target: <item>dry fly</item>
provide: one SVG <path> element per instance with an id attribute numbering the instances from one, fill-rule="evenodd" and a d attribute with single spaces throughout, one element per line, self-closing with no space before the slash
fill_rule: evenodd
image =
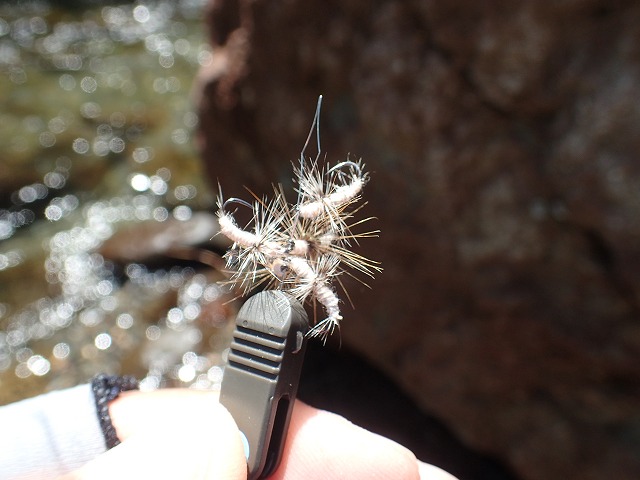
<path id="1" fill-rule="evenodd" d="M 378 263 L 352 251 L 360 238 L 377 236 L 378 230 L 354 234 L 353 230 L 372 218 L 355 220 L 362 191 L 369 178 L 361 162 L 348 159 L 333 166 L 320 164 L 320 145 L 319 118 L 322 100 L 320 95 L 311 129 L 300 155 L 299 164 L 294 170 L 297 198 L 295 205 L 287 202 L 282 186 L 275 186 L 273 199 L 254 199 L 252 203 L 236 198 L 224 200 L 221 193 L 218 200 L 218 215 L 221 232 L 234 243 L 225 256 L 227 268 L 231 271 L 230 284 L 245 294 L 259 287 L 286 291 L 302 302 L 310 300 L 319 303 L 325 311 L 325 318 L 317 322 L 308 334 L 325 340 L 336 329 L 343 318 L 340 309 L 340 300 L 333 285 L 334 280 L 342 285 L 339 276 L 344 273 L 354 276 L 353 271 L 371 277 L 381 269 Z M 252 219 L 246 227 L 239 226 L 234 216 L 233 204 L 249 208 L 252 212 Z M 305 151 L 315 130 L 317 143 L 316 159 L 305 158 Z"/>

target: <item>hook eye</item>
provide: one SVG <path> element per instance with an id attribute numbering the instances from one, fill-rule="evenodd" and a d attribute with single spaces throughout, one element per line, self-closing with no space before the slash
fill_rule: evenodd
<path id="1" fill-rule="evenodd" d="M 360 178 L 362 175 L 362 171 L 360 166 L 358 163 L 348 160 L 347 160 L 337 164 L 331 168 L 327 171 L 328 174 L 341 169 L 345 167 L 349 167 L 353 169 L 355 172 L 357 177 Z"/>
<path id="2" fill-rule="evenodd" d="M 254 207 L 250 204 L 244 200 L 234 197 L 232 197 L 228 199 L 222 204 L 221 210 L 225 213 L 232 213 L 228 211 L 227 210 L 227 206 L 232 203 L 236 203 L 247 207 L 253 211 L 254 211 Z"/>

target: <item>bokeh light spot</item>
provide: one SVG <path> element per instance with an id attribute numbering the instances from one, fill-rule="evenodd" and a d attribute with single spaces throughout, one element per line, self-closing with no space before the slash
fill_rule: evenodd
<path id="1" fill-rule="evenodd" d="M 142 192 L 148 190 L 151 185 L 151 182 L 149 177 L 143 174 L 136 174 L 131 177 L 130 183 L 133 189 L 137 191 Z"/>
<path id="2" fill-rule="evenodd" d="M 111 345 L 112 344 L 112 340 L 111 336 L 107 333 L 101 333 L 96 336 L 96 337 L 94 342 L 96 347 L 100 350 L 104 350 L 108 349 Z"/>

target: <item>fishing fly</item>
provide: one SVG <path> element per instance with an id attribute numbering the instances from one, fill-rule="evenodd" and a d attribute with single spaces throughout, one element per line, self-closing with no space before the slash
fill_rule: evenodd
<path id="1" fill-rule="evenodd" d="M 362 205 L 357 205 L 369 177 L 362 162 L 348 159 L 333 166 L 320 164 L 320 134 L 319 119 L 322 100 L 320 95 L 311 128 L 300 155 L 299 164 L 294 170 L 297 198 L 294 204 L 287 202 L 282 185 L 275 186 L 272 199 L 254 198 L 252 203 L 236 198 L 223 199 L 221 191 L 218 200 L 219 231 L 234 243 L 225 256 L 227 267 L 231 273 L 229 283 L 244 295 L 259 287 L 285 291 L 301 301 L 317 302 L 324 308 L 325 318 L 316 322 L 308 334 L 325 340 L 339 327 L 342 317 L 339 298 L 333 283 L 338 282 L 348 297 L 340 276 L 345 273 L 367 285 L 357 274 L 363 274 L 371 278 L 381 270 L 379 263 L 352 251 L 360 239 L 377 236 L 377 230 L 354 233 L 354 231 L 372 218 L 355 219 Z M 242 206 L 252 211 L 251 222 L 245 227 L 239 226 L 233 214 Z M 305 152 L 315 130 L 318 153 L 315 158 L 305 158 Z"/>

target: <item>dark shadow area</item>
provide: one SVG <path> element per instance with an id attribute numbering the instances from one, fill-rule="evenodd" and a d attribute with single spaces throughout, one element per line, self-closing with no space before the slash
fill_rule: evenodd
<path id="1" fill-rule="evenodd" d="M 422 411 L 391 379 L 368 363 L 361 357 L 345 348 L 337 349 L 314 342 L 309 342 L 298 397 L 313 406 L 334 412 L 369 430 L 394 440 L 412 450 L 419 459 L 440 467 L 463 480 L 518 480 L 517 476 L 497 460 L 468 448 L 438 419 Z"/>

